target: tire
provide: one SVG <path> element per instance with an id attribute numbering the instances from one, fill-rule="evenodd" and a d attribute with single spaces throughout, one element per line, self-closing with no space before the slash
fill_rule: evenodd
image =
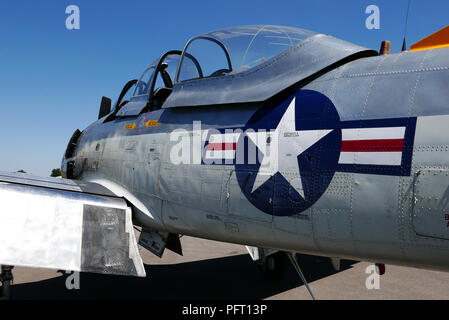
<path id="1" fill-rule="evenodd" d="M 265 278 L 270 279 L 276 279 L 280 278 L 283 273 L 282 271 L 281 264 L 282 252 L 277 252 L 263 259 L 262 261 L 258 262 L 258 266 L 260 271 Z"/>
<path id="2" fill-rule="evenodd" d="M 0 297 L 1 300 L 8 300 L 10 297 L 10 281 L 4 281 L 1 287 L 0 288 L 1 292 Z"/>

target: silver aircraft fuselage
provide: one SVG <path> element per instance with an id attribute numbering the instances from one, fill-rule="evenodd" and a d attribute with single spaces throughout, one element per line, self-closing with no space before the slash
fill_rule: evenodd
<path id="1" fill-rule="evenodd" d="M 116 194 L 125 197 L 133 206 L 134 223 L 149 229 L 252 246 L 327 256 L 443 270 L 449 269 L 449 48 L 360 58 L 341 65 L 322 74 L 294 91 L 269 101 L 166 108 L 129 117 L 119 117 L 106 123 L 102 118 L 83 131 L 72 158 L 74 178 L 102 184 Z M 277 166 L 265 169 L 232 163 L 210 164 L 190 160 L 185 163 L 173 163 L 173 153 L 184 138 L 191 150 L 199 146 L 204 151 L 211 142 L 211 130 L 225 134 L 225 129 L 257 129 L 271 117 L 273 121 L 264 128 L 277 132 L 278 153 Z M 244 141 L 262 150 L 259 134 L 247 135 Z M 305 157 L 298 160 L 302 173 L 288 159 L 300 154 Z M 311 136 L 311 142 L 302 151 L 301 137 Z M 328 139 L 309 153 L 306 149 L 321 139 Z M 311 202 L 303 205 L 298 202 L 297 193 Z M 67 159 L 63 160 L 63 170 L 67 169 Z M 309 110 L 322 110 L 316 114 Z M 288 181 L 291 188 L 281 182 Z"/>

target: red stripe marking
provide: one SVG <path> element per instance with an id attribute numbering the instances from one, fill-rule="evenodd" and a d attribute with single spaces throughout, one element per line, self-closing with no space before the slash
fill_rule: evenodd
<path id="1" fill-rule="evenodd" d="M 402 152 L 403 150 L 404 139 L 380 139 L 378 140 L 358 140 L 342 141 L 342 145 L 341 150 L 343 152 Z"/>
<path id="2" fill-rule="evenodd" d="M 211 151 L 212 150 L 236 150 L 236 144 L 238 143 L 211 143 L 207 145 L 207 150 Z"/>

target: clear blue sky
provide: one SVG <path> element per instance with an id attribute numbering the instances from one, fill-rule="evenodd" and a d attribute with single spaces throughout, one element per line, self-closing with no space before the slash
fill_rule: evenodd
<path id="1" fill-rule="evenodd" d="M 0 8 L 0 171 L 14 171 L 22 169 L 34 174 L 48 176 L 53 168 L 59 167 L 61 158 L 69 138 L 76 128 L 83 129 L 97 118 L 99 104 L 102 94 L 115 100 L 126 80 L 138 77 L 148 63 L 165 51 L 172 49 L 181 49 L 189 37 L 223 27 L 252 24 L 268 24 L 294 26 L 328 34 L 378 50 L 381 40 L 391 40 L 393 51 L 400 51 L 404 29 L 407 0 L 360 0 L 264 1 L 230 0 L 222 1 L 204 0 L 176 1 L 131 0 L 125 1 L 81 0 L 64 1 L 60 0 L 1 0 Z M 407 36 L 409 45 L 448 24 L 449 0 L 412 0 Z M 365 25 L 365 9 L 370 3 L 380 7 L 381 30 L 366 30 Z M 65 26 L 66 15 L 65 10 L 72 3 L 81 9 L 81 30 L 67 30 Z"/>

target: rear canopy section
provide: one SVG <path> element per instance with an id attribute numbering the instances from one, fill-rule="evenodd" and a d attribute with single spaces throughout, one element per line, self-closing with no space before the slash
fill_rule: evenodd
<path id="1" fill-rule="evenodd" d="M 375 56 L 378 52 L 329 36 L 298 28 L 278 26 L 256 25 L 229 28 L 218 30 L 200 35 L 189 40 L 183 50 L 176 74 L 174 87 L 172 92 L 165 102 L 162 108 L 255 102 L 264 101 L 289 87 L 339 63 L 348 62 L 362 57 Z"/>
<path id="2" fill-rule="evenodd" d="M 116 196 L 101 185 L 54 178 L 40 178 L 29 175 L 10 173 L 0 173 L 0 264 L 7 265 L 69 270 L 74 271 L 136 276 L 145 277 L 145 270 L 139 254 L 132 223 L 132 213 L 125 200 Z"/>

